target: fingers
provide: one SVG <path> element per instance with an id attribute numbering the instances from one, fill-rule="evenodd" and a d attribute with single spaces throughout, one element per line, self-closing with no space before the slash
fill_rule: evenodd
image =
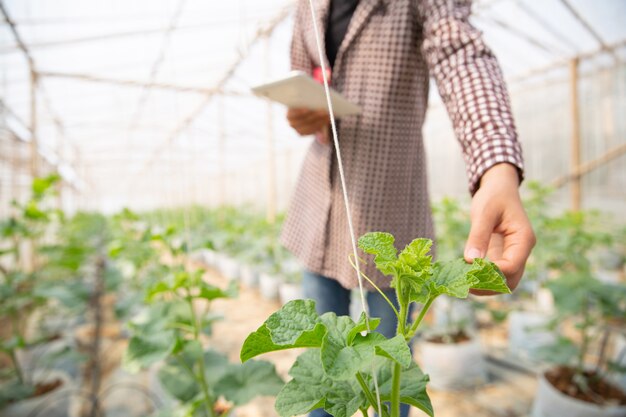
<path id="1" fill-rule="evenodd" d="M 287 119 L 291 127 L 301 135 L 308 135 L 316 133 L 320 131 L 330 123 L 328 112 L 324 110 L 296 109 L 289 109 L 287 112 Z"/>
<path id="2" fill-rule="evenodd" d="M 504 235 L 504 242 L 502 255 L 500 259 L 492 259 L 498 266 L 507 278 L 507 282 L 512 291 L 516 288 L 523 275 L 525 264 L 536 241 L 536 239 L 530 225 L 522 225 L 509 233 Z"/>
<path id="3" fill-rule="evenodd" d="M 471 221 L 471 228 L 465 248 L 464 255 L 466 262 L 472 262 L 474 258 L 480 258 L 485 257 L 489 248 L 490 239 L 496 225 L 499 220 L 497 215 L 489 212 L 489 208 L 485 206 L 477 213 L 473 213 Z"/>

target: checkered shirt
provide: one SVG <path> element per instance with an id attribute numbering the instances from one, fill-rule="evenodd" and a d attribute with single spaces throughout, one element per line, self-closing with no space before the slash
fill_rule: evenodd
<path id="1" fill-rule="evenodd" d="M 483 41 L 481 33 L 469 23 L 471 5 L 469 0 L 361 0 L 353 16 L 337 56 L 332 76 L 332 86 L 362 108 L 362 114 L 339 119 L 338 133 L 356 236 L 372 231 L 386 231 L 395 235 L 397 247 L 401 249 L 415 237 L 434 237 L 426 173 L 426 158 L 422 137 L 422 128 L 426 113 L 430 76 L 434 77 L 440 94 L 446 106 L 465 159 L 470 192 L 474 193 L 484 172 L 497 163 L 508 162 L 522 171 L 523 162 L 506 87 L 496 58 Z M 298 258 L 305 268 L 337 280 L 346 288 L 357 287 L 357 277 L 347 258 L 352 251 L 334 147 L 313 141 L 305 158 L 282 232 L 282 242 Z M 320 65 L 308 0 L 298 0 L 291 49 L 292 68 L 310 73 Z M 315 5 L 323 44 L 324 28 L 330 0 L 317 0 Z M 381 287 L 389 287 L 389 279 L 377 272 L 370 259 L 363 271 Z"/>

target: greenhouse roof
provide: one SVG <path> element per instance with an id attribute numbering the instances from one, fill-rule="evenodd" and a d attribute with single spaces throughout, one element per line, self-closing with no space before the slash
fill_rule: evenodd
<path id="1" fill-rule="evenodd" d="M 154 164 L 202 155 L 202 163 L 210 167 L 226 166 L 235 169 L 260 155 L 265 148 L 268 113 L 264 103 L 250 96 L 249 86 L 288 72 L 288 51 L 293 0 L 242 0 L 225 2 L 194 0 L 147 0 L 96 2 L 76 0 L 9 0 L 3 2 L 7 18 L 0 25 L 1 95 L 9 128 L 25 140 L 30 138 L 31 108 L 29 58 L 37 77 L 37 135 L 39 144 L 51 160 L 61 161 L 69 178 L 72 165 L 89 165 L 91 178 L 111 177 L 106 181 L 116 182 L 139 177 Z M 588 1 L 584 0 L 483 0 L 474 5 L 474 23 L 484 31 L 487 41 L 499 58 L 507 78 L 515 80 L 551 67 L 574 57 L 605 50 L 605 62 L 623 59 L 626 34 L 626 3 L 621 0 Z M 281 109 L 272 113 L 277 148 L 302 147 L 285 125 Z M 220 155 L 215 150 L 224 146 Z"/>

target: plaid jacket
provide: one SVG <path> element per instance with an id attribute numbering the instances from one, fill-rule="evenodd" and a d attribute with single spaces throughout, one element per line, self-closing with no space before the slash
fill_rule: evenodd
<path id="1" fill-rule="evenodd" d="M 471 0 L 361 0 L 353 16 L 337 56 L 332 76 L 332 85 L 350 100 L 359 104 L 363 110 L 360 115 L 341 118 L 338 132 L 355 230 L 357 237 L 368 231 L 387 231 L 395 235 L 397 248 L 402 248 L 416 237 L 434 237 L 426 175 L 426 158 L 422 138 L 422 128 L 426 113 L 430 76 L 434 77 L 440 94 L 446 106 L 465 159 L 470 191 L 475 192 L 482 174 L 496 163 L 508 162 L 522 170 L 523 163 L 507 92 L 497 60 L 482 40 L 481 33 L 468 22 Z M 333 146 L 324 145 L 314 141 L 307 152 L 287 216 L 282 235 L 282 243 L 310 270 L 338 280 L 346 289 L 357 286 L 356 274 L 350 265 L 351 243 Z M 291 49 L 292 68 L 310 73 L 320 65 L 308 0 L 298 0 Z M 322 39 L 330 0 L 315 0 Z M 388 288 L 388 279 L 379 274 L 370 261 L 363 271 L 380 286 Z"/>

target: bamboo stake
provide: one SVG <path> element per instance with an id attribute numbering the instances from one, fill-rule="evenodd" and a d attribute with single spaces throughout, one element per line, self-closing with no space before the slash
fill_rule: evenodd
<path id="1" fill-rule="evenodd" d="M 599 157 L 591 161 L 581 164 L 569 173 L 557 178 L 550 183 L 551 186 L 555 188 L 560 188 L 569 182 L 581 177 L 611 161 L 621 156 L 626 154 L 626 144 L 621 144 L 611 149 Z"/>

